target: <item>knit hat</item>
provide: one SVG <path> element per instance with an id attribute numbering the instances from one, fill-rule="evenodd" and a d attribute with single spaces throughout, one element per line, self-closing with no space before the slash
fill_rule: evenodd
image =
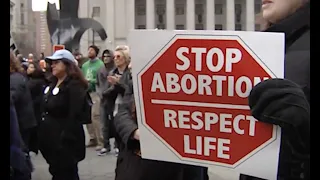
<path id="1" fill-rule="evenodd" d="M 96 56 L 98 56 L 99 52 L 99 48 L 97 46 L 93 45 L 92 45 L 88 47 L 94 49 L 95 53 L 96 51 Z"/>

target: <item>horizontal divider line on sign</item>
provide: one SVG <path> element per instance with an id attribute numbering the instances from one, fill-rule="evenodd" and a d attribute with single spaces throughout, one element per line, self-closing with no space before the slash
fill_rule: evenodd
<path id="1" fill-rule="evenodd" d="M 195 102 L 187 101 L 183 101 L 165 100 L 153 99 L 152 98 L 151 103 L 155 104 L 170 105 L 190 106 L 201 107 L 219 108 L 226 109 L 233 109 L 246 110 L 250 110 L 250 107 L 246 105 L 241 105 L 225 104 L 213 103 Z"/>

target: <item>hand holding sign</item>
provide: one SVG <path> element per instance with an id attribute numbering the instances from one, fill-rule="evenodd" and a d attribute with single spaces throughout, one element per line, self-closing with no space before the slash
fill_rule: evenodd
<path id="1" fill-rule="evenodd" d="M 303 138 L 302 142 L 309 143 L 310 139 L 310 106 L 308 100 L 300 86 L 288 80 L 284 79 L 271 79 L 262 82 L 253 88 L 250 94 L 249 99 L 249 105 L 251 109 L 252 115 L 260 121 L 272 124 L 278 125 L 284 129 L 286 129 L 285 133 L 291 133 L 291 135 L 286 137 L 294 137 L 299 136 Z M 296 133 L 298 132 L 302 134 Z"/>
<path id="2" fill-rule="evenodd" d="M 133 138 L 139 141 L 140 139 L 140 133 L 139 129 L 138 129 L 134 131 Z"/>

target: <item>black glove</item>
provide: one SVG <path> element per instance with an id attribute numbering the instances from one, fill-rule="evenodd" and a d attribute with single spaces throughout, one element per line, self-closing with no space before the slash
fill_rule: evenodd
<path id="1" fill-rule="evenodd" d="M 297 128 L 302 125 L 309 124 L 310 122 L 310 107 L 305 95 L 301 88 L 296 84 L 288 80 L 282 79 L 270 79 L 262 82 L 256 85 L 252 90 L 249 96 L 249 104 L 251 111 L 252 115 L 258 120 L 264 122 L 273 124 L 278 125 L 283 128 Z"/>
<path id="2" fill-rule="evenodd" d="M 259 121 L 272 124 L 279 125 L 282 129 L 282 135 L 287 137 L 285 138 L 290 141 L 292 148 L 300 152 L 308 152 L 310 147 L 310 106 L 302 89 L 296 84 L 288 80 L 282 79 L 269 79 L 258 84 L 253 88 L 249 96 L 249 104 L 251 111 L 252 115 Z"/>

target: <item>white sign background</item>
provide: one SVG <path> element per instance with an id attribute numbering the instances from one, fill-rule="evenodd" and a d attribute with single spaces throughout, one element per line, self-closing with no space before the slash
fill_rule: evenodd
<path id="1" fill-rule="evenodd" d="M 198 36 L 201 35 L 238 35 L 279 79 L 284 77 L 284 34 L 280 33 L 251 32 L 233 31 L 182 31 L 152 30 L 134 30 L 129 32 L 128 41 L 132 62 L 132 70 L 134 91 L 137 92 L 139 87 L 137 75 L 168 42 L 177 34 L 188 34 L 191 38 L 193 34 Z M 252 156 L 247 160 L 235 168 L 233 169 L 226 167 L 216 166 L 204 163 L 200 161 L 196 160 L 189 161 L 181 159 L 168 148 L 163 141 L 160 140 L 158 135 L 144 125 L 141 115 L 143 111 L 140 98 L 137 94 L 135 98 L 137 110 L 137 115 L 139 128 L 141 135 L 140 139 L 142 156 L 143 158 L 197 165 L 211 167 L 218 171 L 214 173 L 219 175 L 219 170 L 232 170 L 237 172 L 271 180 L 276 180 L 280 142 L 280 136 L 281 130 L 277 127 L 277 139 L 263 149 Z"/>

